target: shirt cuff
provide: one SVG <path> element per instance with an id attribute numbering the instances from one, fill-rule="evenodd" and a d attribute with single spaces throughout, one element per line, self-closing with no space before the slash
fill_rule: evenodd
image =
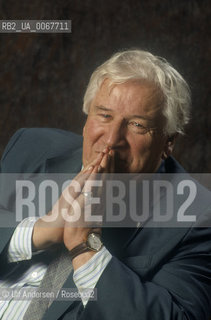
<path id="1" fill-rule="evenodd" d="M 14 232 L 10 241 L 7 254 L 8 254 L 8 261 L 11 262 L 16 262 L 24 260 L 30 260 L 32 257 L 32 234 L 35 222 L 38 221 L 36 217 L 25 218 L 21 223 L 19 223 Z"/>
<path id="2" fill-rule="evenodd" d="M 78 289 L 81 294 L 81 298 L 84 306 L 84 308 L 87 303 L 89 299 L 87 292 L 88 291 L 92 292 L 98 281 L 101 275 L 106 267 L 110 261 L 112 257 L 112 256 L 108 250 L 104 247 L 100 250 L 100 251 L 93 256 L 88 262 L 76 270 L 73 275 L 73 279 Z M 84 295 L 83 297 L 83 293 L 84 291 Z"/>

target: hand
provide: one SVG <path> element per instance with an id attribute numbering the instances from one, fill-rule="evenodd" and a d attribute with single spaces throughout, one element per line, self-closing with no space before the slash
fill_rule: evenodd
<path id="1" fill-rule="evenodd" d="M 71 250 L 79 244 L 86 241 L 89 233 L 94 231 L 100 233 L 101 233 L 100 226 L 93 229 L 93 227 L 89 225 L 89 223 L 85 221 L 85 199 L 84 192 L 88 189 L 84 189 L 86 184 L 86 188 L 90 181 L 91 186 L 92 182 L 96 178 L 96 174 L 100 172 L 102 174 L 106 172 L 110 172 L 114 170 L 114 154 L 107 147 L 103 152 L 99 160 L 87 170 L 86 175 L 80 176 L 77 180 L 80 185 L 80 189 L 83 192 L 74 193 L 71 189 L 71 184 L 66 190 L 66 192 L 71 194 L 71 197 L 75 199 L 72 204 L 67 213 L 67 218 L 65 219 L 64 234 L 64 243 L 68 250 Z M 68 222 L 68 217 L 73 217 L 76 216 L 80 216 L 80 219 L 75 222 Z M 99 188 L 101 192 L 103 188 Z M 64 195 L 66 199 L 68 197 Z M 100 195 L 98 192 L 98 196 Z"/>
<path id="2" fill-rule="evenodd" d="M 83 209 L 83 203 L 82 198 L 83 196 L 80 191 L 76 193 L 74 186 L 76 182 L 80 184 L 82 190 L 87 179 L 92 175 L 92 176 L 98 172 L 113 172 L 114 168 L 114 154 L 107 147 L 103 153 L 99 154 L 97 158 L 92 162 L 78 174 L 67 189 L 65 189 L 61 196 L 54 206 L 52 210 L 45 216 L 39 219 L 35 224 L 33 232 L 32 239 L 33 247 L 38 250 L 41 249 L 45 249 L 54 244 L 63 242 L 69 250 L 74 246 L 86 240 L 88 233 L 92 230 L 89 228 L 78 228 L 71 226 L 71 224 L 65 222 L 64 216 L 61 213 L 61 208 L 67 210 L 71 215 L 71 207 L 70 203 L 66 201 L 65 192 L 69 191 L 74 202 L 76 199 Z"/>
<path id="3" fill-rule="evenodd" d="M 64 233 L 64 243 L 68 250 L 72 250 L 75 247 L 81 243 L 86 241 L 89 233 L 94 232 L 101 233 L 101 228 L 91 228 L 84 220 L 84 195 L 82 191 L 75 199 L 79 205 L 78 209 L 79 209 L 81 215 L 81 219 L 78 224 L 71 223 L 65 222 Z M 100 163 L 97 163 L 90 171 L 90 175 L 87 179 L 86 183 L 94 178 L 96 174 L 100 172 L 102 174 L 110 172 L 114 172 L 115 168 L 114 161 L 114 152 L 106 148 L 102 156 Z M 77 256 L 73 260 L 73 267 L 75 271 L 77 269 L 84 264 L 96 253 L 92 251 L 88 251 Z M 73 212 L 74 202 L 69 212 L 70 217 L 71 215 L 77 212 Z M 85 181 L 81 181 L 81 188 L 85 186 Z"/>

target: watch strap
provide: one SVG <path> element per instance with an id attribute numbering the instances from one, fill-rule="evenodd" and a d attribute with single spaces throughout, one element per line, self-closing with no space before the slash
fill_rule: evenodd
<path id="1" fill-rule="evenodd" d="M 71 250 L 69 252 L 71 259 L 72 260 L 77 256 L 83 253 L 90 251 L 92 251 L 91 248 L 90 249 L 87 245 L 87 242 L 82 242 Z"/>

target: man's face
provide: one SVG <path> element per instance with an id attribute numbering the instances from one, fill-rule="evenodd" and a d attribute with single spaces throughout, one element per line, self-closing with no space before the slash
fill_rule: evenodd
<path id="1" fill-rule="evenodd" d="M 162 98 L 160 92 L 152 84 L 144 82 L 131 81 L 121 84 L 112 84 L 107 78 L 102 84 L 91 104 L 87 120 L 83 132 L 84 139 L 83 148 L 83 165 L 86 166 L 97 157 L 97 156 L 107 146 L 114 150 L 115 160 L 115 172 L 125 172 L 129 173 L 142 172 L 155 172 L 158 168 L 161 162 L 161 157 L 167 143 L 167 139 L 162 132 L 165 124 L 165 119 L 161 112 L 162 104 Z"/>

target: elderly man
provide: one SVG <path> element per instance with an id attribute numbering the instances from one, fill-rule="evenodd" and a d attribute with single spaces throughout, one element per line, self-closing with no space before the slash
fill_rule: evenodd
<path id="1" fill-rule="evenodd" d="M 81 291 L 88 288 L 96 289 L 97 297 L 93 300 L 83 296 L 77 301 L 67 299 L 63 301 L 18 300 L 13 297 L 1 302 L 0 311 L 1 319 L 82 319 L 91 319 L 178 320 L 205 320 L 210 316 L 211 276 L 211 234 L 209 228 L 196 228 L 192 227 L 180 228 L 110 228 L 101 230 L 100 226 L 93 228 L 88 225 L 77 227 L 66 220 L 58 209 L 55 221 L 50 222 L 45 219 L 25 219 L 13 230 L 4 229 L 1 243 L 3 268 L 0 284 L 2 288 L 49 288 L 53 289 L 72 288 Z M 190 105 L 190 95 L 188 85 L 179 73 L 165 60 L 141 50 L 131 50 L 117 53 L 96 69 L 91 78 L 84 97 L 84 112 L 88 115 L 83 131 L 83 148 L 81 137 L 69 132 L 53 129 L 21 129 L 11 139 L 4 153 L 1 164 L 1 171 L 7 173 L 15 172 L 72 173 L 77 174 L 69 186 L 64 191 L 46 218 L 53 217 L 57 208 L 66 208 L 68 216 L 73 214 L 73 208 L 66 199 L 65 193 L 69 192 L 73 201 L 77 201 L 82 211 L 84 210 L 84 198 L 87 194 L 83 190 L 86 181 L 98 173 L 184 173 L 184 170 L 171 156 L 176 136 L 183 133 L 185 124 L 189 121 Z M 200 215 L 206 217 L 210 208 L 210 193 L 204 189 L 200 194 Z M 75 191 L 74 182 L 80 186 L 80 190 Z"/>

